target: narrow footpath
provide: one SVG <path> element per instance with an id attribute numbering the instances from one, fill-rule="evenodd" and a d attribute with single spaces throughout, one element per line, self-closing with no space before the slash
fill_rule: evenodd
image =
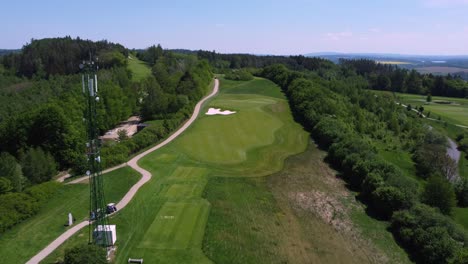
<path id="1" fill-rule="evenodd" d="M 192 115 L 186 123 L 174 133 L 161 143 L 136 156 L 127 162 L 127 165 L 139 172 L 142 176 L 140 180 L 134 185 L 130 189 L 121 200 L 117 203 L 116 207 L 121 210 L 130 202 L 141 186 L 142 186 L 151 179 L 151 173 L 143 169 L 137 164 L 140 159 L 152 152 L 166 145 L 172 141 L 185 131 L 197 118 L 202 106 L 207 100 L 216 95 L 219 89 L 219 79 L 214 79 L 214 86 L 212 92 L 197 103 L 195 107 Z M 81 229 L 89 225 L 89 221 L 84 221 L 78 224 L 77 224 L 65 232 L 57 238 L 46 247 L 28 261 L 27 264 L 35 264 L 40 262 L 50 254 L 69 238 Z M 125 163 L 116 167 L 125 166 Z"/>

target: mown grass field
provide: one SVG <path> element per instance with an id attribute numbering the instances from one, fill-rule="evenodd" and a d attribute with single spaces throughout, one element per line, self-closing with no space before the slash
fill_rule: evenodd
<path id="1" fill-rule="evenodd" d="M 425 112 L 430 111 L 431 113 L 431 117 L 436 118 L 441 117 L 442 121 L 446 121 L 454 124 L 458 124 L 468 126 L 468 99 L 458 98 L 454 98 L 434 96 L 432 98 L 432 102 L 428 104 L 426 101 L 427 96 L 419 95 L 405 94 L 397 93 L 397 95 L 404 104 L 410 104 L 413 106 L 417 106 L 421 105 L 425 108 Z M 451 102 L 451 104 L 445 104 L 440 102 Z"/>
<path id="2" fill-rule="evenodd" d="M 117 225 L 117 246 L 116 263 L 126 263 L 129 258 L 143 258 L 145 263 L 340 263 L 370 263 L 376 260 L 391 263 L 394 259 L 405 263 L 404 252 L 398 248 L 385 227 L 367 216 L 341 182 L 322 160 L 324 154 L 299 156 L 300 163 L 286 163 L 287 169 L 281 172 L 286 158 L 305 151 L 309 143 L 309 136 L 300 125 L 294 122 L 286 100 L 278 87 L 269 81 L 257 78 L 248 82 L 237 82 L 221 79 L 221 90 L 219 95 L 204 105 L 202 113 L 213 107 L 237 111 L 233 116 L 207 116 L 202 114 L 192 126 L 172 143 L 140 160 L 139 165 L 153 173 L 153 178 L 143 186 L 126 208 L 120 211 L 111 221 Z M 360 226 L 345 225 L 355 231 L 349 232 L 335 227 L 311 208 L 319 208 L 315 202 L 304 203 L 296 198 L 316 192 L 327 193 L 344 208 L 350 206 L 358 208 L 357 214 L 368 222 L 364 225 L 375 227 L 378 239 L 386 238 L 382 248 L 372 246 L 373 237 L 361 237 Z M 55 260 L 65 248 L 85 240 L 79 235 L 72 238 L 44 263 Z M 334 187 L 323 188 L 329 180 L 341 187 L 338 193 Z M 346 223 L 351 222 L 351 210 L 343 218 Z M 385 254 L 395 250 L 397 256 Z M 314 146 L 310 146 L 314 154 L 318 151 Z M 290 175 L 291 170 L 296 167 L 300 168 Z M 343 194 L 349 197 L 341 202 Z M 308 170 L 300 170 L 305 165 Z"/>
<path id="3" fill-rule="evenodd" d="M 137 81 L 138 81 L 147 77 L 151 74 L 151 70 L 149 66 L 144 62 L 140 60 L 135 56 L 131 53 L 127 59 L 128 67 L 132 73 L 132 80 Z"/>
<path id="4" fill-rule="evenodd" d="M 57 237 L 69 228 L 65 225 L 68 221 L 68 213 L 72 213 L 78 223 L 87 219 L 89 210 L 89 188 L 88 184 L 72 184 L 70 185 L 63 185 L 41 210 L 38 214 L 11 229 L 0 236 L 0 256 L 9 263 L 24 263 L 41 250 Z M 121 199 L 128 189 L 141 177 L 129 167 L 125 167 L 109 173 L 104 176 L 106 198 L 107 202 L 115 202 Z M 88 229 L 86 228 L 85 232 L 87 240 Z"/>

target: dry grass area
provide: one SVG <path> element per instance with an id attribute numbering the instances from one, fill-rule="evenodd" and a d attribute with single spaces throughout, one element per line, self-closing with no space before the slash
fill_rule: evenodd
<path id="1" fill-rule="evenodd" d="M 413 63 L 401 61 L 376 61 L 377 63 L 384 64 L 398 65 L 413 64 Z"/>
<path id="2" fill-rule="evenodd" d="M 265 177 L 236 178 L 228 177 L 210 177 L 204 195 L 212 205 L 203 245 L 203 252 L 216 263 L 343 263 L 410 263 L 405 253 L 395 242 L 391 234 L 386 230 L 387 223 L 378 221 L 366 215 L 364 208 L 355 198 L 355 194 L 349 191 L 342 180 L 336 177 L 336 173 L 323 160 L 325 152 L 319 150 L 311 143 L 305 152 L 288 158 L 282 171 Z"/>
<path id="3" fill-rule="evenodd" d="M 329 167 L 323 160 L 326 153 L 311 145 L 305 153 L 289 158 L 284 170 L 268 178 L 268 183 L 280 208 L 289 219 L 295 219 L 287 224 L 291 231 L 290 235 L 296 238 L 298 243 L 306 244 L 309 249 L 303 252 L 303 259 L 315 260 L 311 262 L 301 261 L 296 263 L 405 263 L 409 262 L 403 250 L 397 246 L 390 233 L 385 229 L 385 225 L 371 218 L 365 214 L 364 206 L 355 199 L 354 194 L 347 189 L 344 182 L 336 176 L 336 172 Z M 380 234 L 376 236 L 365 228 L 376 228 Z M 292 230 L 299 230 L 296 236 Z M 364 223 L 356 219 L 366 219 Z M 354 217 L 358 213 L 358 218 Z"/>

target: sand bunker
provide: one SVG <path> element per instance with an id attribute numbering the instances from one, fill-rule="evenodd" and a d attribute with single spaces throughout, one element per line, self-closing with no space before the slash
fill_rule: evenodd
<path id="1" fill-rule="evenodd" d="M 207 111 L 206 115 L 230 115 L 236 113 L 235 111 L 231 111 L 227 110 L 221 111 L 221 109 L 219 108 L 209 108 L 208 113 Z"/>

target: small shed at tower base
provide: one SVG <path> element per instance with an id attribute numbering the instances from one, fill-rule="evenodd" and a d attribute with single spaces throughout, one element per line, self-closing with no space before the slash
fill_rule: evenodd
<path id="1" fill-rule="evenodd" d="M 116 225 L 98 225 L 94 230 L 93 235 L 95 239 L 97 245 L 108 246 L 113 246 L 115 243 L 117 239 L 116 230 Z"/>

